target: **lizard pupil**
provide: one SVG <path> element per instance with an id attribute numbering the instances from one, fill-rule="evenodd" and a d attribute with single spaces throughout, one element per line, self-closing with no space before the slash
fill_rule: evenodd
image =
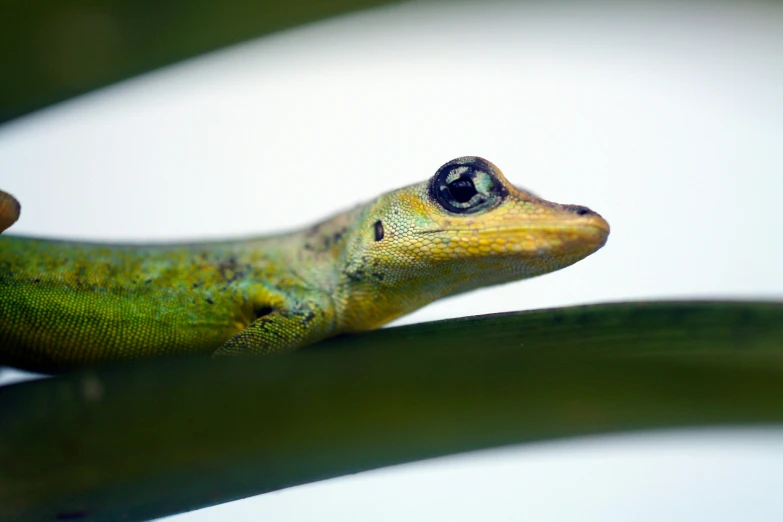
<path id="1" fill-rule="evenodd" d="M 471 179 L 464 178 L 460 178 L 448 184 L 449 192 L 454 199 L 455 200 L 460 203 L 467 203 L 478 193 Z"/>

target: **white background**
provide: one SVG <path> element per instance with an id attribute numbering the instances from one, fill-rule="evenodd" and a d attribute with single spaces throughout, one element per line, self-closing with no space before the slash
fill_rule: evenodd
<path id="1" fill-rule="evenodd" d="M 107 89 L 0 128 L 0 186 L 20 198 L 24 214 L 12 233 L 117 241 L 210 238 L 261 233 L 306 225 L 390 189 L 427 179 L 443 162 L 460 155 L 481 155 L 497 164 L 511 181 L 557 202 L 587 205 L 603 215 L 613 228 L 606 248 L 560 273 L 448 299 L 412 314 L 398 323 L 512 310 L 614 300 L 701 297 L 783 299 L 783 6 L 763 3 L 579 3 L 408 3 L 316 24 L 220 52 Z M 683 520 L 783 520 L 783 431 L 704 431 L 574 440 L 524 446 L 404 466 L 296 488 L 189 514 L 183 520 Z M 6 371 L 0 379 L 9 383 L 17 374 Z"/>

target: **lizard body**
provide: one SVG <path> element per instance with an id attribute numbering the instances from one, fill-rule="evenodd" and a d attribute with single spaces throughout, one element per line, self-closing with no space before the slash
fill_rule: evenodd
<path id="1" fill-rule="evenodd" d="M 548 202 L 510 184 L 494 165 L 478 157 L 462 157 L 444 164 L 430 180 L 389 192 L 368 203 L 309 228 L 287 234 L 235 241 L 164 245 L 114 245 L 0 236 L 0 363 L 50 373 L 85 364 L 184 353 L 230 355 L 282 353 L 337 334 L 372 329 L 445 296 L 550 272 L 577 262 L 603 246 L 610 230 L 605 220 L 587 208 Z M 0 211 L 0 230 L 16 220 L 10 204 Z"/>

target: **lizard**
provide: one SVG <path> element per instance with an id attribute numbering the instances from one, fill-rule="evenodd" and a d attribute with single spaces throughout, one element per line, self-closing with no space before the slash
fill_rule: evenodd
<path id="1" fill-rule="evenodd" d="M 466 156 L 446 162 L 426 181 L 395 190 L 313 226 L 284 234 L 213 242 L 160 244 L 107 244 L 0 235 L 0 364 L 51 374 L 97 363 L 181 354 L 248 355 L 285 353 L 335 335 L 371 330 L 438 299 L 482 287 L 533 277 L 569 266 L 603 247 L 610 231 L 608 223 L 588 207 L 553 203 L 511 184 L 494 164 L 480 157 Z M 19 217 L 19 206 L 9 194 L 0 197 L 0 232 Z"/>

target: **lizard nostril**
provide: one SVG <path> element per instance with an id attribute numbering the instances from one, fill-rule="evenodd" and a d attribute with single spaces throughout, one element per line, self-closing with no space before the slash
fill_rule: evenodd
<path id="1" fill-rule="evenodd" d="M 569 211 L 574 213 L 580 216 L 596 214 L 593 211 L 586 207 L 577 205 L 568 205 L 567 208 Z"/>

